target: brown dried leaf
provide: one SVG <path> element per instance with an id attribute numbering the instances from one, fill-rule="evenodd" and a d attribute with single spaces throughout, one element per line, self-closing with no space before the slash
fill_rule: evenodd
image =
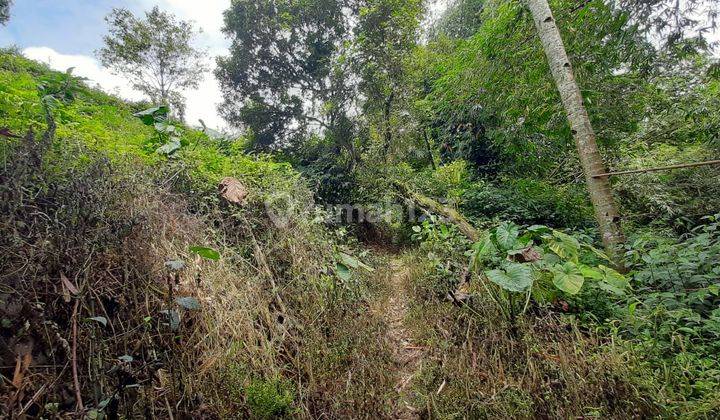
<path id="1" fill-rule="evenodd" d="M 66 303 L 69 303 L 71 299 L 71 294 L 76 297 L 79 293 L 79 290 L 77 288 L 65 275 L 61 273 L 60 275 L 63 295 L 63 298 Z"/>
<path id="2" fill-rule="evenodd" d="M 522 263 L 531 263 L 536 262 L 542 259 L 542 257 L 538 251 L 532 246 L 530 246 L 523 250 L 520 254 L 515 257 L 516 261 Z"/>
<path id="3" fill-rule="evenodd" d="M 18 355 L 16 361 L 16 365 L 12 381 L 13 386 L 19 390 L 22 386 L 24 377 L 26 372 L 30 366 L 32 362 L 32 357 L 30 353 L 27 353 L 23 355 Z"/>
<path id="4" fill-rule="evenodd" d="M 237 178 L 227 177 L 220 182 L 219 187 L 221 195 L 227 200 L 232 203 L 240 205 L 245 205 L 248 194 L 248 190 Z"/>
<path id="5" fill-rule="evenodd" d="M 534 247 L 531 246 L 529 247 L 523 251 L 522 255 L 526 262 L 534 262 L 538 261 L 542 259 L 542 257 Z"/>

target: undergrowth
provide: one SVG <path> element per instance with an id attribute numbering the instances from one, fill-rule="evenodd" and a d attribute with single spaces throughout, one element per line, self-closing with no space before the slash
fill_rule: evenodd
<path id="1" fill-rule="evenodd" d="M 193 129 L 184 130 L 186 146 L 170 160 L 145 147 L 152 134 L 131 115 L 136 109 L 79 84 L 71 100 L 44 107 L 36 86 L 44 79 L 63 76 L 5 50 L 0 68 L 0 126 L 7 127 L 12 139 L 1 146 L 0 298 L 0 404 L 2 415 L 59 416 L 83 413 L 86 417 L 141 417 L 268 418 L 281 416 L 306 417 L 373 417 L 386 415 L 386 396 L 392 389 L 389 352 L 383 336 L 383 321 L 367 309 L 377 289 L 369 283 L 371 268 L 352 256 L 360 254 L 355 244 L 327 229 L 321 218 L 309 217 L 301 210 L 312 194 L 291 166 L 244 154 L 240 148 L 219 150 L 214 140 Z M 218 193 L 218 181 L 231 176 L 249 192 L 242 203 L 233 203 Z M 57 124 L 56 134 L 48 129 L 47 120 Z M 280 224 L 270 214 L 282 215 Z M 369 265 L 373 258 L 362 254 Z"/>

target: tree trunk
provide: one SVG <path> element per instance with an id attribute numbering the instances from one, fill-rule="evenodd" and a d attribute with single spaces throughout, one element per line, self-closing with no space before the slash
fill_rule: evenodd
<path id="1" fill-rule="evenodd" d="M 433 170 L 437 170 L 437 167 L 435 162 L 431 145 L 428 137 L 427 128 L 424 127 L 423 130 L 424 140 L 429 161 L 430 161 Z"/>
<path id="2" fill-rule="evenodd" d="M 400 194 L 402 196 L 412 201 L 420 207 L 445 218 L 447 222 L 454 224 L 460 232 L 473 242 L 479 241 L 481 237 L 481 233 L 476 229 L 472 225 L 465 217 L 456 210 L 440 203 L 433 199 L 412 190 L 406 185 L 397 181 L 393 181 L 393 184 Z"/>
<path id="3" fill-rule="evenodd" d="M 384 158 L 386 162 L 388 157 L 389 152 L 392 142 L 392 130 L 391 123 L 392 107 L 395 95 L 393 91 L 385 101 L 384 116 L 385 131 L 384 148 Z"/>
<path id="4" fill-rule="evenodd" d="M 620 225 L 620 220 L 613 197 L 608 177 L 594 178 L 592 175 L 606 173 L 597 145 L 595 135 L 578 86 L 559 31 L 547 0 L 526 0 L 533 18 L 566 112 L 578 151 L 603 243 L 608 254 L 617 265 L 622 268 L 621 254 L 618 248 L 625 241 Z"/>

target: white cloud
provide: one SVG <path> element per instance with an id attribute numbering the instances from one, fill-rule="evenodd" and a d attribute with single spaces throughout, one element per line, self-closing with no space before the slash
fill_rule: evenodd
<path id="1" fill-rule="evenodd" d="M 23 50 L 23 54 L 28 58 L 45 63 L 55 70 L 64 71 L 71 67 L 75 68 L 73 74 L 79 76 L 89 79 L 88 82 L 91 86 L 99 86 L 105 91 L 130 100 L 137 100 L 142 98 L 142 95 L 132 89 L 126 81 L 122 78 L 111 74 L 100 66 L 96 59 L 82 55 L 67 55 L 59 53 L 51 48 L 47 47 L 30 47 Z"/>
<path id="2" fill-rule="evenodd" d="M 127 81 L 123 78 L 112 74 L 101 66 L 95 58 L 83 55 L 72 55 L 62 54 L 48 47 L 31 47 L 23 50 L 23 54 L 28 58 L 45 63 L 55 70 L 63 71 L 74 66 L 74 75 L 87 78 L 90 86 L 97 86 L 107 92 L 129 100 L 137 100 L 142 99 L 143 95 L 133 89 Z M 186 117 L 187 122 L 192 125 L 199 125 L 198 120 L 203 119 L 209 126 L 222 129 L 226 127 L 225 123 L 216 111 L 216 105 L 222 101 L 222 96 L 217 82 L 213 76 L 208 74 L 197 90 L 186 91 L 187 104 Z"/>

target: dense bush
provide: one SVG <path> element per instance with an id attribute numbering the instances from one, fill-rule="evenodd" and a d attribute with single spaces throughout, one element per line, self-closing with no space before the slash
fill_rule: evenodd
<path id="1" fill-rule="evenodd" d="M 548 226 L 578 228 L 593 226 L 593 214 L 586 195 L 581 186 L 567 185 L 553 185 L 543 181 L 528 179 L 515 179 L 507 178 L 494 183 L 481 181 L 473 184 L 465 191 L 462 197 L 462 208 L 467 215 L 479 220 L 509 220 L 524 225 L 543 224 Z"/>
<path id="2" fill-rule="evenodd" d="M 291 165 L 243 153 L 239 145 L 223 150 L 204 134 L 183 126 L 183 145 L 170 158 L 149 147 L 154 132 L 131 115 L 139 110 L 90 89 L 67 73 L 57 73 L 8 52 L 0 65 L 0 126 L 9 139 L 0 145 L 0 216 L 0 319 L 0 374 L 13 380 L 0 383 L 0 411 L 41 416 L 77 414 L 81 397 L 87 416 L 168 416 L 239 418 L 285 415 L 356 417 L 358 413 L 384 416 L 388 409 L 384 397 L 391 389 L 390 360 L 381 317 L 367 313 L 368 302 L 379 289 L 369 282 L 369 270 L 361 267 L 353 243 L 329 231 L 306 207 L 313 195 Z M 235 177 L 248 192 L 244 203 L 231 203 L 218 192 L 218 182 L 226 177 Z M 74 89 L 51 93 L 67 100 L 50 101 L 37 84 L 68 80 Z M 289 209 L 273 207 L 282 200 L 293 202 Z M 57 123 L 57 131 L 47 130 L 47 122 Z M 282 220 L 269 217 L 275 209 Z M 30 128 L 40 133 L 25 137 Z"/>
<path id="3" fill-rule="evenodd" d="M 634 294 L 618 312 L 625 315 L 615 325 L 615 330 L 643 360 L 643 368 L 648 371 L 648 383 L 652 383 L 652 378 L 663 377 L 662 387 L 657 390 L 659 397 L 666 401 L 668 415 L 675 416 L 681 415 L 697 418 L 713 418 L 720 414 L 718 400 L 720 385 L 720 298 L 720 215 L 706 218 L 704 223 L 680 240 L 647 235 L 637 238 L 631 246 L 628 254 L 633 264 Z"/>

